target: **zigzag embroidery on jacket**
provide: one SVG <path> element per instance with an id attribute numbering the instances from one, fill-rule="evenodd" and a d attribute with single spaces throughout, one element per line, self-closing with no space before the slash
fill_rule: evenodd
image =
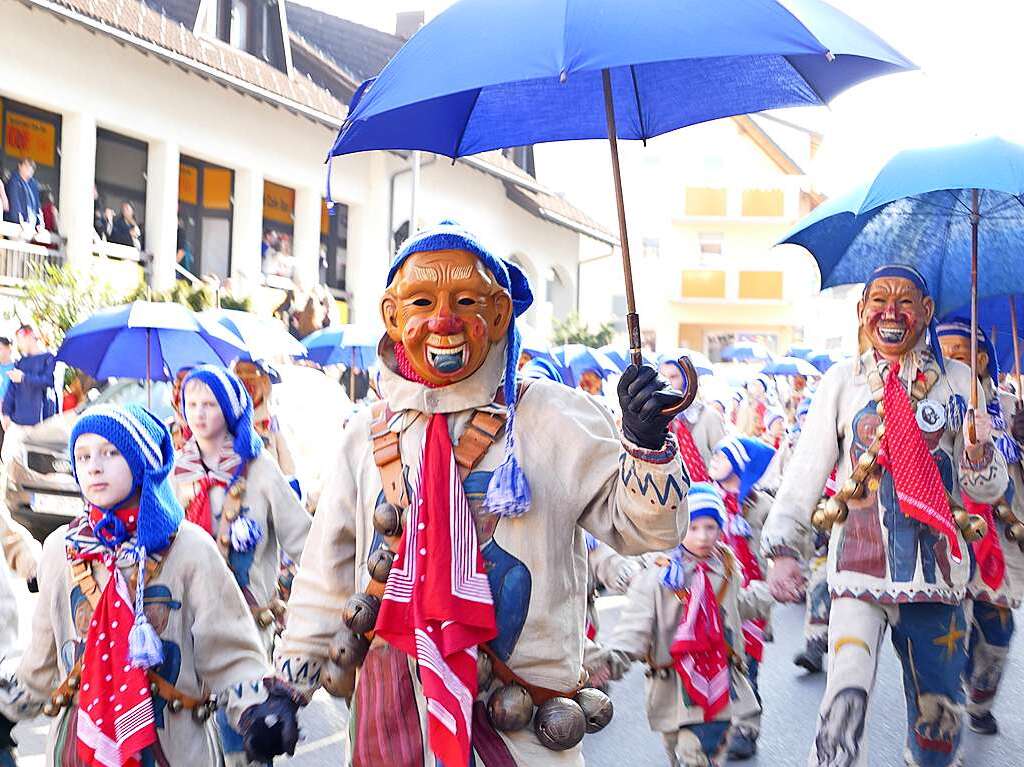
<path id="1" fill-rule="evenodd" d="M 262 680 L 247 682 L 238 684 L 228 690 L 237 697 L 241 698 L 245 691 L 247 686 L 251 692 L 256 693 L 262 692 L 263 684 Z"/>
<path id="2" fill-rule="evenodd" d="M 637 491 L 644 497 L 648 497 L 653 492 L 660 504 L 665 505 L 673 494 L 678 502 L 682 502 L 686 492 L 680 486 L 673 474 L 667 474 L 661 477 L 656 476 L 647 469 L 642 476 L 637 472 L 638 461 L 624 453 L 620 457 L 620 478 L 624 486 L 629 488 L 631 480 L 635 483 Z M 691 482 L 685 467 L 680 466 L 687 488 Z"/>
<path id="3" fill-rule="evenodd" d="M 292 660 L 288 659 L 282 663 L 278 673 L 285 675 L 290 684 L 315 685 L 319 684 L 321 669 L 320 663 L 315 661 L 303 661 L 296 672 L 292 672 Z M 311 675 L 310 670 L 312 664 L 315 668 Z"/>

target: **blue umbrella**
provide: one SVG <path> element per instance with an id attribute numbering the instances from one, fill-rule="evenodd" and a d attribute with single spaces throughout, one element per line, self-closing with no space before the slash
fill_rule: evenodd
<path id="1" fill-rule="evenodd" d="M 1012 371 L 1016 373 L 1019 366 L 1020 328 L 1024 326 L 1024 295 L 991 296 L 978 301 L 978 325 L 987 332 L 994 346 L 1000 371 L 1006 373 Z M 942 321 L 957 319 L 969 321 L 970 313 L 970 305 L 966 304 L 943 317 Z M 1014 337 L 1018 339 L 1015 344 Z"/>
<path id="2" fill-rule="evenodd" d="M 786 356 L 771 361 L 760 371 L 765 374 L 770 375 L 815 377 L 821 375 L 821 371 L 808 361 L 797 357 Z"/>
<path id="3" fill-rule="evenodd" d="M 120 377 L 153 380 L 171 380 L 177 371 L 184 367 L 208 363 L 225 365 L 238 358 L 249 359 L 242 341 L 220 324 L 199 316 L 178 303 L 138 301 L 129 304 L 110 308 L 98 312 L 69 330 L 57 354 L 57 358 L 97 379 Z"/>
<path id="4" fill-rule="evenodd" d="M 676 360 L 684 356 L 688 358 L 699 376 L 714 374 L 713 366 L 710 360 L 707 356 L 700 352 L 685 348 L 680 348 L 671 352 L 661 355 L 658 361 L 663 362 L 672 360 Z"/>
<path id="5" fill-rule="evenodd" d="M 795 357 L 806 360 L 813 350 L 812 347 L 804 346 L 792 346 L 785 352 L 785 356 L 790 357 Z"/>
<path id="6" fill-rule="evenodd" d="M 819 0 L 716 0 L 517 0 L 462 0 L 441 13 L 412 37 L 374 80 L 359 87 L 330 156 L 369 150 L 426 150 L 454 158 L 487 150 L 553 141 L 609 137 L 626 286 L 627 324 L 632 362 L 641 363 L 639 323 L 634 296 L 616 139 L 645 139 L 685 126 L 722 117 L 787 106 L 821 105 L 853 84 L 875 76 L 913 68 L 911 63 L 865 28 Z"/>
<path id="7" fill-rule="evenodd" d="M 617 372 L 622 373 L 630 363 L 627 356 L 619 346 L 615 344 L 609 344 L 599 348 L 598 351 L 606 356 L 618 368 Z M 647 352 L 642 350 L 642 357 L 644 362 L 652 365 L 656 363 L 657 359 Z"/>
<path id="8" fill-rule="evenodd" d="M 773 357 L 772 353 L 762 344 L 754 342 L 737 342 L 727 346 L 722 350 L 721 355 L 722 360 L 728 362 L 746 362 L 771 360 Z"/>
<path id="9" fill-rule="evenodd" d="M 569 344 L 554 348 L 552 350 L 557 365 L 559 365 L 566 383 L 573 387 L 577 386 L 583 373 L 589 371 L 593 372 L 603 379 L 621 372 L 614 362 L 601 352 L 581 344 Z"/>
<path id="10" fill-rule="evenodd" d="M 818 351 L 810 354 L 807 361 L 823 374 L 834 364 L 844 358 L 844 355 L 836 352 Z"/>
<path id="11" fill-rule="evenodd" d="M 306 350 L 302 343 L 293 337 L 278 319 L 238 310 L 222 309 L 211 309 L 200 313 L 201 317 L 212 320 L 222 325 L 240 338 L 252 359 L 274 359 L 281 356 L 289 356 L 298 357 L 305 356 Z"/>
<path id="12" fill-rule="evenodd" d="M 379 333 L 352 325 L 336 325 L 315 332 L 303 339 L 302 343 L 309 359 L 323 366 L 339 364 L 353 368 L 368 369 L 376 362 Z"/>

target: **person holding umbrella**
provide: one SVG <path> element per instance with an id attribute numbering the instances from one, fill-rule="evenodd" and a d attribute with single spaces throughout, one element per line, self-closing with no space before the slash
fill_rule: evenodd
<path id="1" fill-rule="evenodd" d="M 1011 484 L 996 504 L 977 503 L 967 496 L 963 500 L 966 508 L 984 517 L 988 528 L 984 537 L 972 543 L 976 566 L 967 587 L 966 613 L 972 625 L 966 673 L 967 707 L 970 729 L 981 734 L 996 734 L 998 725 L 991 711 L 999 688 L 1014 630 L 1013 610 L 1020 606 L 1024 592 L 1024 555 L 1020 544 L 1024 543 L 1023 529 L 1013 527 L 1024 514 L 1024 477 L 1021 470 L 1021 447 L 1008 431 L 1004 414 L 1016 409 L 1016 398 L 998 389 L 999 370 L 995 351 L 987 335 L 978 329 L 976 370 L 987 401 L 987 409 L 994 426 L 994 441 L 1007 463 Z M 937 332 L 944 358 L 971 365 L 971 327 L 969 322 L 954 319 L 938 325 Z"/>
<path id="2" fill-rule="evenodd" d="M 310 695 L 321 685 L 350 697 L 352 763 L 359 766 L 482 765 L 582 765 L 581 738 L 610 720 L 611 704 L 601 692 L 582 687 L 587 583 L 585 531 L 626 555 L 675 547 L 686 527 L 686 476 L 665 410 L 679 399 L 649 366 L 628 366 L 617 388 L 623 415 L 621 434 L 607 410 L 581 391 L 541 378 L 516 385 L 519 338 L 515 321 L 533 302 L 529 284 L 517 266 L 493 255 L 469 230 L 445 221 L 411 236 L 394 259 L 380 306 L 386 334 L 380 345 L 379 404 L 354 414 L 345 429 L 336 472 L 324 490 L 290 595 L 288 623 L 277 653 L 277 674 Z"/>
<path id="3" fill-rule="evenodd" d="M 812 525 L 831 530 L 827 579 L 833 596 L 829 628 L 828 680 L 808 765 L 868 765 L 865 722 L 882 637 L 888 628 L 903 667 L 908 714 L 905 756 L 908 765 L 950 766 L 960 762 L 968 625 L 963 602 L 972 564 L 966 541 L 985 536 L 985 520 L 963 509 L 961 493 L 981 504 L 998 503 L 1009 483 L 1005 458 L 993 443 L 991 420 L 985 412 L 983 391 L 973 420 L 966 407 L 971 387 L 970 370 L 954 360 L 944 362 L 933 331 L 934 303 L 924 279 L 913 267 L 892 263 L 878 268 L 866 282 L 858 308 L 861 334 L 872 346 L 858 358 L 837 363 L 826 373 L 816 393 L 791 463 L 801 471 L 786 473 L 762 532 L 763 553 L 775 561 L 767 576 L 776 600 L 802 601 L 805 584 L 799 561 Z M 836 463 L 839 489 L 822 510 L 812 512 Z"/>

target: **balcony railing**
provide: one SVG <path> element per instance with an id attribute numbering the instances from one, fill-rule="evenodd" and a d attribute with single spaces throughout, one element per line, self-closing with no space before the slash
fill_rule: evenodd
<path id="1" fill-rule="evenodd" d="M 0 222 L 0 284 L 19 285 L 33 275 L 35 271 L 45 265 L 61 263 L 65 260 L 63 239 L 48 232 L 28 232 L 18 225 L 7 222 Z"/>

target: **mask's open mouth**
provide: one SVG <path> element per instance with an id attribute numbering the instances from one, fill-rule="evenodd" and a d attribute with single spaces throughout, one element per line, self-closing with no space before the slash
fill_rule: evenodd
<path id="1" fill-rule="evenodd" d="M 430 334 L 425 345 L 427 361 L 434 369 L 443 374 L 450 374 L 456 372 L 464 367 L 467 360 L 468 350 L 464 334 L 446 335 Z"/>
<path id="2" fill-rule="evenodd" d="M 899 344 L 903 342 L 907 334 L 907 327 L 901 323 L 897 324 L 890 324 L 879 324 L 877 328 L 877 332 L 880 339 L 887 344 Z"/>

